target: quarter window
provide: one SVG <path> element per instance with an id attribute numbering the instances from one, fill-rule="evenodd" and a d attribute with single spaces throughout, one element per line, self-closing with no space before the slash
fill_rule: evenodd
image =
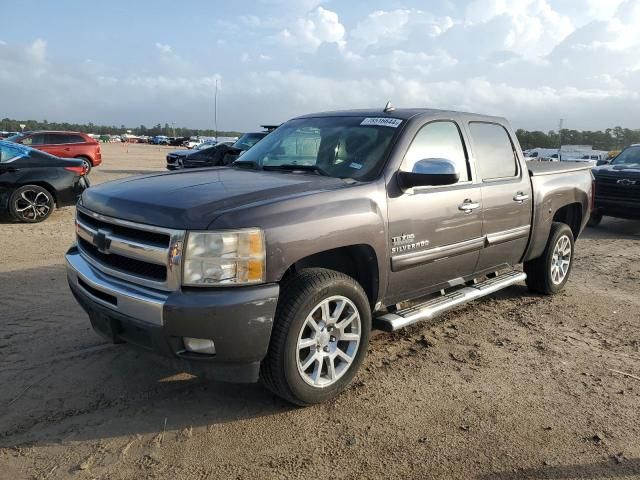
<path id="1" fill-rule="evenodd" d="M 483 180 L 488 180 L 513 177 L 518 174 L 517 161 L 513 145 L 507 132 L 503 126 L 497 124 L 476 122 L 472 122 L 469 124 L 474 150 L 475 158 L 478 165 L 479 174 Z"/>
<path id="2" fill-rule="evenodd" d="M 422 127 L 414 139 L 405 156 L 401 170 L 409 172 L 413 171 L 414 165 L 420 160 L 440 158 L 449 160 L 455 163 L 460 176 L 459 181 L 465 182 L 470 180 L 470 176 L 466 153 L 461 135 L 457 125 L 453 122 L 449 121 L 435 121 Z"/>
<path id="3" fill-rule="evenodd" d="M 24 156 L 24 153 L 20 149 L 9 146 L 4 144 L 0 146 L 0 163 L 6 163 L 11 161 L 19 157 Z"/>

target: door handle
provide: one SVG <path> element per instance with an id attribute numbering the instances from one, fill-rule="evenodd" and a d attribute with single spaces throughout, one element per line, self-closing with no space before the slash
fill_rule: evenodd
<path id="1" fill-rule="evenodd" d="M 523 203 L 525 201 L 529 199 L 529 195 L 524 193 L 525 192 L 517 192 L 515 196 L 514 195 L 513 200 L 519 203 Z"/>
<path id="2" fill-rule="evenodd" d="M 467 214 L 471 214 L 476 209 L 480 207 L 480 204 L 469 199 L 466 199 L 458 208 L 459 210 L 464 212 Z"/>

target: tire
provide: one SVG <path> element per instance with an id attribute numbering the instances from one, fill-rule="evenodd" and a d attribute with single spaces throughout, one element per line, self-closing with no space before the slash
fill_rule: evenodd
<path id="1" fill-rule="evenodd" d="M 75 159 L 82 161 L 86 169 L 86 171 L 85 175 L 89 175 L 91 171 L 93 166 L 91 160 L 86 157 L 82 156 L 75 157 Z"/>
<path id="2" fill-rule="evenodd" d="M 553 222 L 549 237 L 543 254 L 538 258 L 524 263 L 524 270 L 527 275 L 526 284 L 530 291 L 546 295 L 557 294 L 563 290 L 570 275 L 574 257 L 574 239 L 572 231 L 568 225 L 558 222 Z"/>
<path id="3" fill-rule="evenodd" d="M 55 208 L 54 198 L 51 192 L 44 188 L 37 185 L 25 185 L 15 190 L 12 194 L 9 200 L 9 214 L 16 220 L 25 223 L 38 223 L 47 219 Z"/>
<path id="4" fill-rule="evenodd" d="M 588 222 L 587 225 L 588 226 L 592 228 L 595 228 L 599 226 L 602 220 L 603 216 L 602 214 L 598 213 L 592 213 Z"/>
<path id="5" fill-rule="evenodd" d="M 282 284 L 268 353 L 261 365 L 260 376 L 262 383 L 273 393 L 289 402 L 302 407 L 327 401 L 342 392 L 354 378 L 366 356 L 371 328 L 371 311 L 368 299 L 360 284 L 347 275 L 331 270 L 314 268 L 302 270 L 294 274 Z M 305 342 L 313 344 L 307 347 L 302 346 Z M 325 303 L 329 308 L 323 309 Z"/>

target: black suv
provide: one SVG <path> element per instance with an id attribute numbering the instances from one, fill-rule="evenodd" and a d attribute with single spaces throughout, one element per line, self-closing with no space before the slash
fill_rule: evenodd
<path id="1" fill-rule="evenodd" d="M 640 143 L 626 148 L 608 164 L 600 165 L 593 169 L 596 184 L 595 195 L 595 207 L 592 212 L 590 226 L 597 226 L 604 215 L 609 216 L 628 219 L 640 219 Z"/>

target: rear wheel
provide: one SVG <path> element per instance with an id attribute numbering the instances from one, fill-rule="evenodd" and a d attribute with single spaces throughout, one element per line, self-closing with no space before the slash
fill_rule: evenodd
<path id="1" fill-rule="evenodd" d="M 366 354 L 371 326 L 371 312 L 368 299 L 362 288 L 353 278 L 335 271 L 323 269 L 307 269 L 295 274 L 283 283 L 268 353 L 262 364 L 260 375 L 263 382 L 272 392 L 290 402 L 304 406 L 327 401 L 344 390 L 355 376 Z"/>
<path id="2" fill-rule="evenodd" d="M 55 206 L 53 196 L 49 191 L 42 187 L 35 185 L 26 185 L 15 190 L 11 196 L 9 202 L 9 211 L 12 217 L 17 220 L 26 223 L 37 223 L 45 220 L 52 212 Z"/>
<path id="3" fill-rule="evenodd" d="M 547 244 L 541 257 L 524 263 L 524 270 L 527 275 L 526 283 L 530 291 L 547 295 L 558 293 L 563 290 L 568 280 L 573 263 L 574 254 L 574 238 L 571 228 L 563 223 L 553 222 Z"/>
<path id="4" fill-rule="evenodd" d="M 89 158 L 82 156 L 80 156 L 75 158 L 82 161 L 84 166 L 86 170 L 86 175 L 88 175 L 91 171 L 92 167 L 92 163 Z"/>

